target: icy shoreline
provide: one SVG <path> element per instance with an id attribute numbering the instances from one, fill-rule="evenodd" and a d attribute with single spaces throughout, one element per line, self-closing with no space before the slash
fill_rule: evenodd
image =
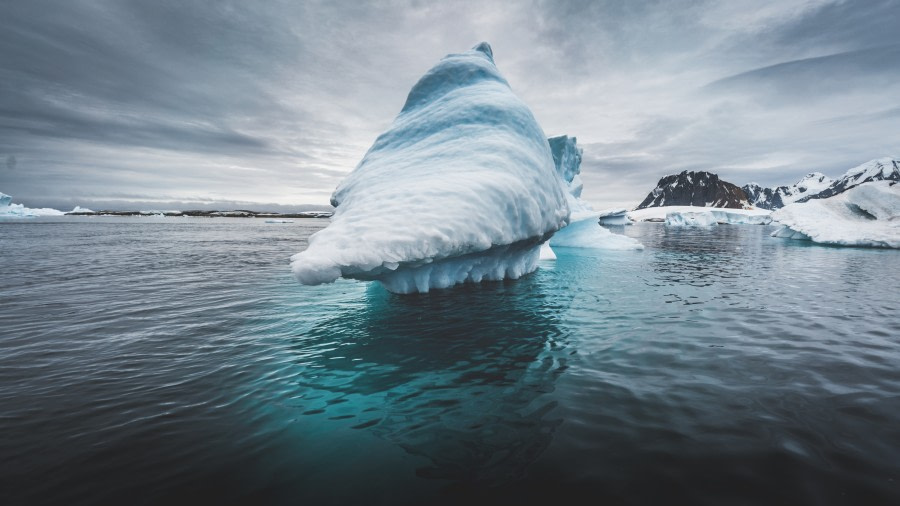
<path id="1" fill-rule="evenodd" d="M 763 209 L 739 209 L 692 206 L 665 206 L 663 207 L 652 207 L 627 212 L 628 217 L 635 221 L 664 222 L 668 225 L 680 226 L 688 223 L 696 225 L 735 224 L 764 225 L 771 223 L 771 211 Z"/>

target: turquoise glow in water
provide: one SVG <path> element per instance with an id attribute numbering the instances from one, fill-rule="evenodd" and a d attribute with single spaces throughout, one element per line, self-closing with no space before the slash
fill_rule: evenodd
<path id="1" fill-rule="evenodd" d="M 468 286 L 422 295 L 394 296 L 377 285 L 345 281 L 321 287 L 300 287 L 290 277 L 287 260 L 325 220 L 270 226 L 254 220 L 200 219 L 64 219 L 0 224 L 2 271 L 0 322 L 0 442 L 4 503 L 157 501 L 186 500 L 232 503 L 412 503 L 504 498 L 528 502 L 590 494 L 599 502 L 727 504 L 748 501 L 821 504 L 900 499 L 900 320 L 896 312 L 900 251 L 823 247 L 767 237 L 771 227 L 725 226 L 709 229 L 673 229 L 650 223 L 614 230 L 638 238 L 648 249 L 625 252 L 558 249 L 558 259 L 522 280 Z"/>

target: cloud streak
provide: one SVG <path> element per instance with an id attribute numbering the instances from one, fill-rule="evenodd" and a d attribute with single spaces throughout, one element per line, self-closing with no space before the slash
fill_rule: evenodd
<path id="1" fill-rule="evenodd" d="M 390 124 L 417 78 L 445 53 L 463 50 L 484 39 L 492 43 L 498 65 L 549 134 L 574 134 L 585 147 L 585 197 L 599 206 L 635 205 L 662 175 L 686 169 L 714 170 L 735 183 L 784 184 L 816 169 L 833 176 L 867 159 L 900 154 L 900 120 L 895 97 L 900 96 L 900 47 L 891 36 L 900 21 L 900 5 L 893 1 L 851 2 L 830 1 L 712 2 L 601 1 L 465 2 L 460 3 L 276 1 L 253 5 L 235 1 L 197 2 L 106 0 L 75 2 L 16 0 L 5 3 L 0 21 L 0 158 L 15 157 L 14 167 L 0 167 L 0 189 L 33 207 L 73 201 L 116 204 L 120 207 L 153 202 L 255 202 L 285 205 L 323 204 L 342 177 L 352 170 L 376 136 Z"/>

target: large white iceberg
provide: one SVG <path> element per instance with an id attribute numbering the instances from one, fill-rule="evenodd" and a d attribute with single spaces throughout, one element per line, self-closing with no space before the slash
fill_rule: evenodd
<path id="1" fill-rule="evenodd" d="M 64 215 L 64 212 L 50 208 L 28 208 L 21 204 L 13 204 L 11 196 L 0 192 L 0 218 L 27 218 L 41 216 L 57 216 Z"/>
<path id="2" fill-rule="evenodd" d="M 448 55 L 426 73 L 410 91 L 405 105 L 388 130 L 379 136 L 354 171 L 338 186 L 331 199 L 336 209 L 330 225 L 310 237 L 308 249 L 291 257 L 292 272 L 304 284 L 328 283 L 340 277 L 380 281 L 388 290 L 401 293 L 422 292 L 461 283 L 519 277 L 538 268 L 540 245 L 568 223 L 570 211 L 545 135 L 527 106 L 515 96 L 495 65 L 490 45 L 483 43 L 464 53 Z"/>
<path id="3" fill-rule="evenodd" d="M 837 245 L 900 248 L 900 183 L 889 181 L 877 181 L 859 185 L 832 197 L 791 204 L 773 213 L 772 218 L 782 226 L 772 236 L 815 241 L 819 243 Z"/>

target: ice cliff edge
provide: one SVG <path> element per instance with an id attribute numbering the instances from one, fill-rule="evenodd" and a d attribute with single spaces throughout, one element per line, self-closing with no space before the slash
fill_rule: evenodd
<path id="1" fill-rule="evenodd" d="M 527 106 L 515 96 L 494 63 L 492 49 L 483 42 L 471 50 L 446 56 L 423 76 L 412 89 L 403 108 L 388 130 L 380 135 L 353 172 L 337 187 L 331 199 L 336 211 L 329 226 L 310 237 L 308 249 L 292 257 L 292 272 L 302 284 L 330 283 L 340 277 L 381 281 L 389 290 L 402 293 L 421 292 L 467 282 L 521 277 L 537 268 L 540 244 L 568 223 L 570 210 L 544 133 Z"/>

